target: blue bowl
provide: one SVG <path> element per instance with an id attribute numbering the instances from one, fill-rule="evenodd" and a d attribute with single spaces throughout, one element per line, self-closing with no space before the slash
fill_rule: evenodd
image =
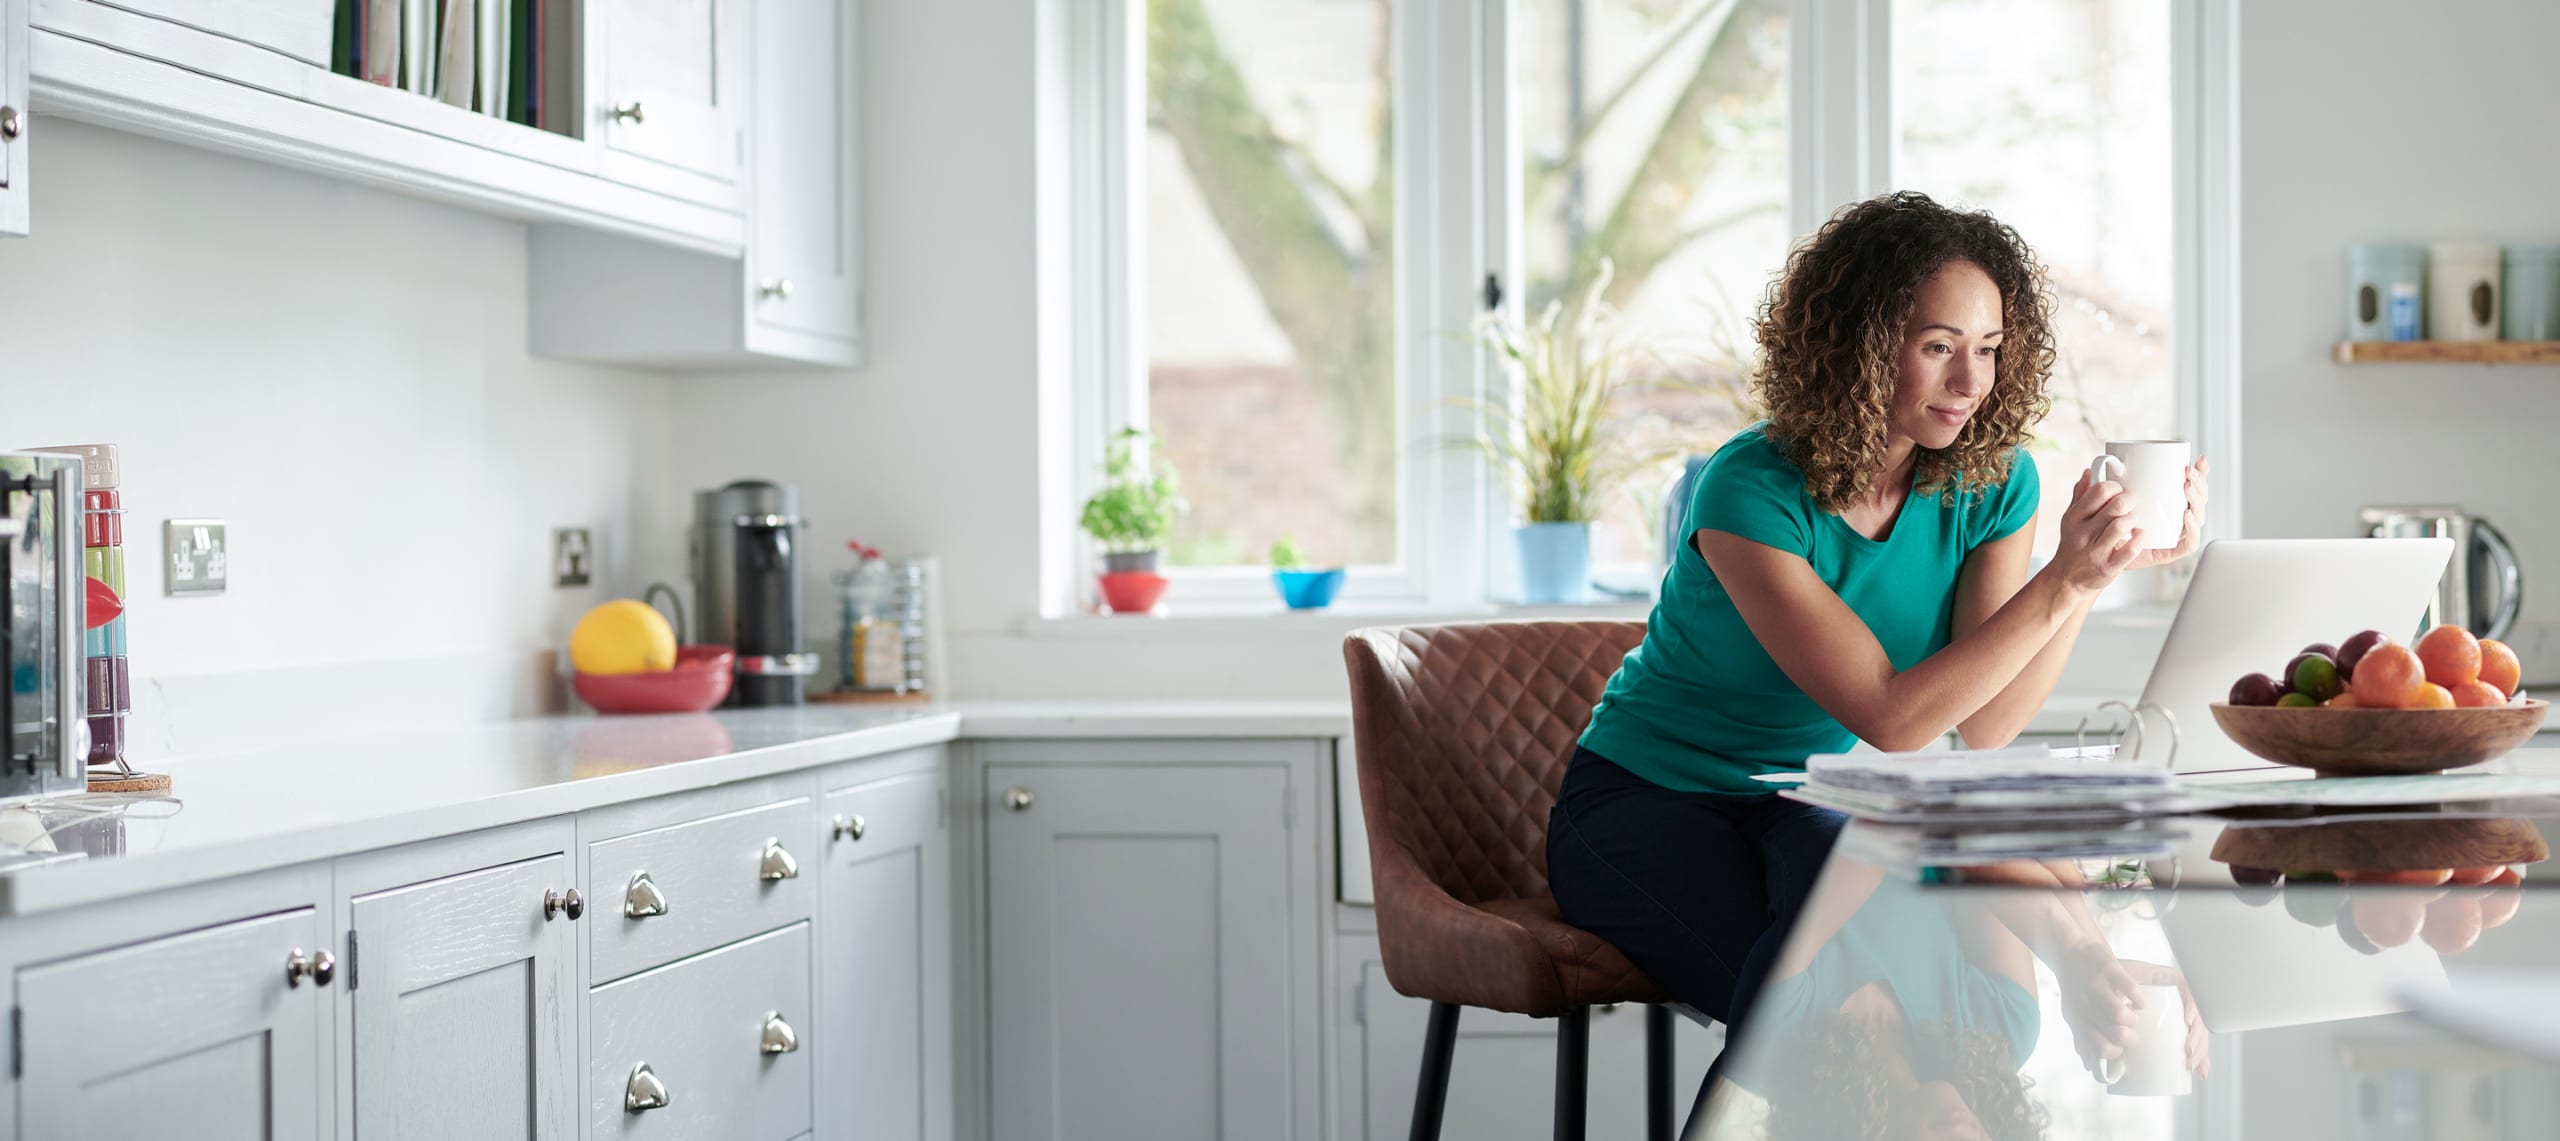
<path id="1" fill-rule="evenodd" d="M 1338 593 L 1345 576 L 1343 567 L 1326 570 L 1274 570 L 1273 579 L 1285 603 L 1291 609 L 1313 609 L 1327 607 Z"/>

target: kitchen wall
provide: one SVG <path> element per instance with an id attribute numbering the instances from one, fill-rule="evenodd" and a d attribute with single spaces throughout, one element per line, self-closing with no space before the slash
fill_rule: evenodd
<path id="1" fill-rule="evenodd" d="M 1339 696 L 1339 635 L 1352 619 L 1136 625 L 1044 622 L 1038 536 L 1058 533 L 1064 506 L 1041 504 L 1041 472 L 1063 460 L 1037 377 L 1057 356 L 1059 328 L 1039 325 L 1043 240 L 1055 240 L 1042 190 L 1058 156 L 1035 162 L 1038 117 L 1057 112 L 1032 25 L 1045 6 L 1012 0 L 959 0 L 866 8 L 865 122 L 870 362 L 854 374 L 708 376 L 679 384 L 673 401 L 684 435 L 673 461 L 686 489 L 752 473 L 799 483 L 808 502 L 816 570 L 840 567 L 843 538 L 942 555 L 956 693 L 967 696 Z M 2560 38 L 2560 7 L 2543 0 L 2492 0 L 2414 11 L 2388 0 L 2254 0 L 2243 8 L 2241 196 L 2247 531 L 2258 536 L 2349 535 L 2359 503 L 2450 499 L 2502 523 L 2541 586 L 2528 592 L 2527 620 L 2560 624 L 2560 538 L 2534 500 L 2560 473 L 2560 453 L 2543 442 L 2560 409 L 2560 377 L 2550 368 L 2332 366 L 2326 352 L 2340 331 L 2343 245 L 2368 238 L 2560 239 L 2560 151 L 2543 138 L 2560 107 L 2542 58 Z M 2112 696 L 2138 689 L 2160 630 L 2093 628 L 2063 686 Z M 2522 646 L 2530 672 L 2560 679 L 2560 640 L 2532 632 Z M 824 626 L 824 574 L 812 574 L 813 626 Z"/>
<path id="2" fill-rule="evenodd" d="M 2560 42 L 2560 7 L 2545 0 L 2493 0 L 2421 7 L 2385 0 L 2254 0 L 2242 6 L 2242 340 L 2246 480 L 2243 526 L 2257 537 L 2350 535 L 2362 504 L 2451 502 L 2489 518 L 2513 541 L 2528 576 L 2521 640 L 2529 679 L 2560 680 L 2560 526 L 2549 507 L 2560 473 L 2552 429 L 2560 423 L 2560 368 L 2467 365 L 2336 366 L 2327 355 L 2344 322 L 2344 247 L 2355 240 L 2560 241 L 2560 147 L 2552 144 L 2551 124 L 2560 120 L 2560 87 L 2550 82 L 2550 50 Z"/>
<path id="3" fill-rule="evenodd" d="M 548 655 L 587 604 L 632 589 L 634 521 L 670 515 L 668 380 L 643 374 L 533 360 L 525 353 L 526 266 L 522 225 L 333 180 L 47 117 L 34 123 L 33 237 L 0 243 L 0 448 L 108 441 L 121 446 L 138 756 L 227 748 L 239 727 L 351 728 L 529 712 L 559 704 Z M 160 520 L 195 515 L 228 519 L 232 586 L 219 598 L 162 596 Z M 594 527 L 605 577 L 591 588 L 554 590 L 548 583 L 551 526 Z"/>

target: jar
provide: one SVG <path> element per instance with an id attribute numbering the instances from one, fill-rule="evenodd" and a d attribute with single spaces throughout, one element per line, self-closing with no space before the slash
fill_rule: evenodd
<path id="1" fill-rule="evenodd" d="M 894 610 L 897 591 L 892 569 L 876 550 L 862 548 L 860 562 L 852 569 L 835 576 L 841 590 L 839 638 L 839 684 L 843 689 L 861 691 L 899 691 L 904 679 L 904 645 L 899 619 Z"/>
<path id="2" fill-rule="evenodd" d="M 2439 341 L 2494 341 L 2500 336 L 2500 248 L 2493 243 L 2445 242 L 2429 246 L 2428 277 L 2428 338 Z"/>
<path id="3" fill-rule="evenodd" d="M 2415 245 L 2391 243 L 2359 243 L 2348 247 L 2347 341 L 2413 341 L 2421 338 L 2425 250 Z"/>
<path id="4" fill-rule="evenodd" d="M 2560 245 L 2529 244 L 2506 246 L 2503 280 L 2503 338 L 2518 341 L 2560 341 Z"/>

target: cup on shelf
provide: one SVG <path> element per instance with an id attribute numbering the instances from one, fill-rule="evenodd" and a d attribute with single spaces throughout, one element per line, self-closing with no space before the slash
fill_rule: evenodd
<path id="1" fill-rule="evenodd" d="M 2505 246 L 2505 265 L 2503 277 L 2503 330 L 2505 339 L 2519 341 L 2560 341 L 2560 244 L 2521 244 Z"/>
<path id="2" fill-rule="evenodd" d="M 2495 243 L 2465 242 L 2439 242 L 2429 246 L 2427 294 L 2429 298 L 2428 338 L 2439 341 L 2493 341 L 2500 338 L 2500 249 Z"/>
<path id="3" fill-rule="evenodd" d="M 2415 341 L 2421 337 L 2426 252 L 2418 245 L 2393 243 L 2361 243 L 2348 246 L 2347 341 Z"/>

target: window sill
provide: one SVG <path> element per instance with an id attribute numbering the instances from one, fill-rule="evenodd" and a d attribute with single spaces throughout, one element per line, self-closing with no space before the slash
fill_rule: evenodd
<path id="1" fill-rule="evenodd" d="M 1340 635 L 1361 627 L 1518 619 L 1560 618 L 1599 620 L 1642 620 L 1651 612 L 1649 600 L 1572 605 L 1511 605 L 1439 606 L 1410 603 L 1345 603 L 1318 610 L 1290 611 L 1274 602 L 1247 604 L 1167 603 L 1162 613 L 1135 616 L 1082 614 L 1028 619 L 1017 628 L 1020 635 L 1037 638 L 1209 638 L 1238 639 Z"/>

